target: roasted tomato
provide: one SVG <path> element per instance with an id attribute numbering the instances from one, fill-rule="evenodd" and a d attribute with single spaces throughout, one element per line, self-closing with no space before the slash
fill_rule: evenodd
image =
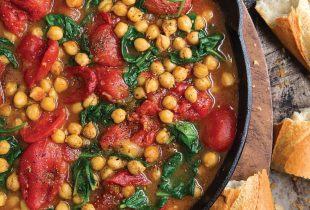
<path id="1" fill-rule="evenodd" d="M 100 140 L 100 144 L 102 148 L 103 149 L 107 149 L 110 147 L 117 146 L 121 140 L 125 140 L 130 138 L 130 131 L 129 127 L 125 124 L 116 124 L 107 128 L 106 132 L 103 134 Z"/>
<path id="2" fill-rule="evenodd" d="M 32 122 L 26 127 L 20 130 L 20 133 L 24 142 L 29 143 L 33 143 L 46 138 L 53 134 L 53 132 L 57 129 L 61 127 L 67 118 L 66 110 L 63 108 L 58 108 L 56 111 L 52 112 L 47 112 L 43 113 L 39 120 L 34 122 Z"/>
<path id="3" fill-rule="evenodd" d="M 68 164 L 64 161 L 62 145 L 54 143 L 50 140 L 46 139 L 47 140 L 42 140 L 31 145 L 26 149 L 20 159 L 18 172 L 19 184 L 20 182 L 22 196 L 30 210 L 37 210 L 44 207 L 48 205 L 54 200 L 58 193 L 60 187 L 65 180 L 67 176 L 68 170 Z"/>
<path id="4" fill-rule="evenodd" d="M 144 186 L 148 185 L 152 183 L 146 176 L 146 175 L 142 173 L 136 176 L 131 174 L 127 171 L 123 170 L 125 171 L 121 171 L 106 180 L 105 179 L 105 183 L 119 185 L 123 187 L 126 186 Z"/>
<path id="5" fill-rule="evenodd" d="M 16 6 L 26 11 L 29 15 L 30 20 L 33 21 L 38 21 L 43 17 L 51 10 L 53 1 L 51 0 L 11 0 Z"/>
<path id="6" fill-rule="evenodd" d="M 3 0 L 0 4 L 0 18 L 2 21 L 5 27 L 11 32 L 17 36 L 20 37 L 22 36 L 27 27 L 27 22 L 28 18 L 26 13 L 23 11 L 17 8 L 11 2 L 7 0 Z"/>
<path id="7" fill-rule="evenodd" d="M 112 210 L 117 209 L 118 206 L 123 197 L 122 193 L 119 191 L 119 187 L 115 185 L 103 185 L 103 189 L 101 189 L 93 193 L 92 194 L 90 200 L 94 201 L 93 202 L 93 204 L 96 210 Z"/>
<path id="8" fill-rule="evenodd" d="M 94 56 L 94 61 L 100 64 L 107 66 L 117 67 L 121 66 L 125 63 L 124 62 L 122 58 L 120 47 L 120 42 L 118 38 L 116 36 L 113 29 L 113 26 L 109 24 L 105 24 L 101 25 L 92 32 L 90 36 L 90 47 L 91 51 Z"/>
<path id="9" fill-rule="evenodd" d="M 108 100 L 112 102 L 117 102 L 125 99 L 129 94 L 129 89 L 127 85 L 125 83 L 122 76 L 122 70 L 117 68 L 101 67 L 96 67 L 95 70 L 97 75 L 98 83 L 96 90 L 100 97 L 104 99 Z"/>
<path id="10" fill-rule="evenodd" d="M 149 12 L 152 13 L 159 15 L 172 14 L 177 14 L 181 5 L 181 2 L 174 2 L 167 0 L 145 0 L 145 1 L 144 5 Z M 181 14 L 186 14 L 191 8 L 192 4 L 192 0 L 185 0 L 185 3 L 183 8 Z"/>
<path id="11" fill-rule="evenodd" d="M 22 40 L 19 45 L 16 52 L 22 60 L 24 65 L 24 62 L 31 63 L 33 64 L 34 62 L 40 60 L 44 53 L 46 49 L 46 45 L 44 41 L 36 36 L 29 34 L 27 34 Z"/>
<path id="12" fill-rule="evenodd" d="M 212 111 L 208 116 L 202 123 L 201 132 L 202 136 L 202 140 L 206 146 L 218 152 L 222 152 L 227 151 L 232 144 L 236 134 L 236 126 L 237 126 L 235 113 L 229 106 L 223 106 L 225 107 L 218 108 Z"/>
<path id="13" fill-rule="evenodd" d="M 65 71 L 70 81 L 70 88 L 64 92 L 62 99 L 65 103 L 69 104 L 78 102 L 82 101 L 95 91 L 93 90 L 95 90 L 97 83 L 97 79 L 96 75 L 91 69 L 87 67 L 76 66 L 74 67 L 69 67 L 65 69 Z"/>
<path id="14" fill-rule="evenodd" d="M 198 100 L 193 104 L 193 108 L 198 114 L 201 119 L 205 118 L 207 116 L 211 109 L 213 104 L 213 100 L 207 93 L 199 92 L 198 95 Z"/>
<path id="15" fill-rule="evenodd" d="M 89 34 L 93 34 L 91 33 L 99 26 L 105 24 L 109 25 L 114 24 L 115 20 L 114 18 L 113 20 L 110 13 L 101 12 L 97 14 L 96 14 L 94 18 L 94 21 L 89 24 L 86 29 Z"/>

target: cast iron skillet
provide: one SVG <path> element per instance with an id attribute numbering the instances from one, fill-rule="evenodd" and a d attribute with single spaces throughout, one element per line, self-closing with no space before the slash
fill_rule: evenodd
<path id="1" fill-rule="evenodd" d="M 252 101 L 252 94 L 251 75 L 250 64 L 245 45 L 242 32 L 243 24 L 243 9 L 241 0 L 217 0 L 220 6 L 225 18 L 226 29 L 227 29 L 231 42 L 235 59 L 236 59 L 239 77 L 239 108 L 237 132 L 236 138 L 222 165 L 214 179 L 214 180 L 200 200 L 191 208 L 194 210 L 205 210 L 209 209 L 224 189 L 231 177 L 237 165 L 245 143 L 249 125 Z"/>

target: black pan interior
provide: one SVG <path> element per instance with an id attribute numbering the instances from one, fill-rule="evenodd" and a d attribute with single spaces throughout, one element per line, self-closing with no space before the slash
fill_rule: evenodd
<path id="1" fill-rule="evenodd" d="M 231 177 L 236 167 L 242 152 L 245 143 L 249 125 L 252 101 L 252 95 L 251 74 L 249 58 L 248 58 L 242 32 L 243 22 L 243 8 L 241 0 L 217 0 L 221 8 L 225 18 L 226 29 L 227 29 L 233 50 L 237 65 L 239 77 L 239 108 L 237 132 L 236 138 L 213 182 L 209 187 L 203 196 L 192 208 L 194 210 L 206 210 L 210 208 L 227 184 Z"/>

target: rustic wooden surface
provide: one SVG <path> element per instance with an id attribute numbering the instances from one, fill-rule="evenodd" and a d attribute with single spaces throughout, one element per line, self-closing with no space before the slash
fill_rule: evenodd
<path id="1" fill-rule="evenodd" d="M 271 89 L 273 108 L 273 122 L 277 123 L 286 117 L 290 117 L 293 112 L 303 108 L 310 107 L 310 78 L 309 74 L 301 64 L 287 51 L 283 47 L 278 40 L 257 13 L 254 8 L 255 0 L 244 0 L 245 3 L 249 10 L 255 26 L 260 38 L 267 63 L 269 74 Z M 310 182 L 300 178 L 294 178 L 287 175 L 271 171 L 272 190 L 276 205 L 278 209 L 291 210 L 310 210 Z"/>

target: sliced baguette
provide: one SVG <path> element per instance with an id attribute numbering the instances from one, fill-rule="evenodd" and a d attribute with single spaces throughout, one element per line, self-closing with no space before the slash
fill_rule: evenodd
<path id="1" fill-rule="evenodd" d="M 275 139 L 276 140 L 273 152 L 272 159 L 272 168 L 281 172 L 308 179 L 310 179 L 310 109 L 306 109 L 299 113 L 294 113 L 291 120 L 288 118 L 283 120 L 280 124 L 276 126 Z"/>
<path id="2" fill-rule="evenodd" d="M 256 9 L 265 21 L 277 36 L 285 47 L 290 50 L 293 55 L 310 71 L 310 6 L 308 0 L 257 0 Z"/>
<path id="3" fill-rule="evenodd" d="M 274 206 L 270 187 L 269 180 L 266 170 L 264 170 L 250 177 L 245 181 L 231 181 L 227 186 L 221 195 L 211 208 L 211 210 L 274 210 Z"/>

